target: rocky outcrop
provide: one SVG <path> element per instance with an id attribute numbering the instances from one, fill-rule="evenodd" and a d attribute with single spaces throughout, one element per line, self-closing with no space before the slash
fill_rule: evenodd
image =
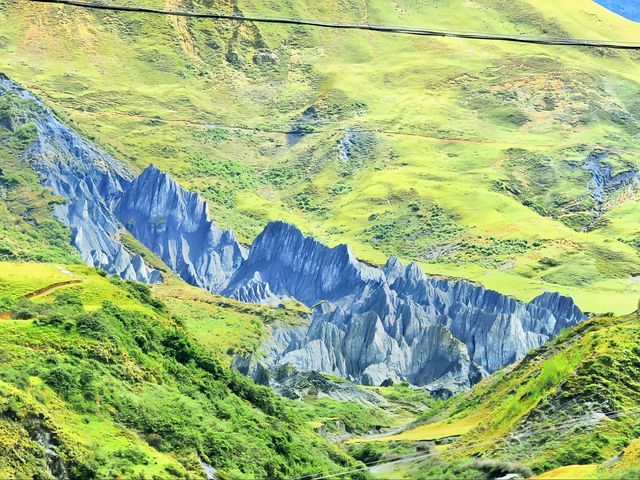
<path id="1" fill-rule="evenodd" d="M 129 252 L 118 239 L 122 228 L 111 209 L 114 203 L 130 183 L 131 175 L 114 158 L 100 150 L 68 127 L 62 124 L 40 100 L 4 76 L 0 74 L 0 95 L 12 94 L 22 101 L 16 110 L 12 123 L 22 124 L 33 123 L 37 130 L 35 142 L 24 153 L 23 157 L 40 176 L 43 184 L 51 189 L 53 193 L 64 198 L 66 202 L 55 206 L 53 212 L 56 218 L 69 227 L 72 233 L 71 242 L 79 251 L 84 262 L 88 265 L 98 267 L 127 279 L 150 283 L 161 281 L 160 272 L 147 266 L 142 258 Z"/>
<path id="2" fill-rule="evenodd" d="M 353 402 L 368 406 L 382 406 L 387 404 L 386 400 L 376 392 L 365 390 L 346 380 L 330 378 L 316 371 L 299 371 L 289 363 L 268 368 L 251 355 L 239 355 L 234 358 L 233 365 L 240 372 L 255 379 L 256 383 L 271 387 L 279 394 L 287 398 L 298 400 L 310 398 L 331 398 L 336 400 Z"/>
<path id="3" fill-rule="evenodd" d="M 173 270 L 189 283 L 206 289 L 213 292 L 220 292 L 227 284 L 229 279 L 246 257 L 246 249 L 239 244 L 230 230 L 224 231 L 209 218 L 207 205 L 197 193 L 185 191 L 167 174 L 162 172 L 152 164 L 137 178 L 128 187 L 119 200 L 115 209 L 117 217 L 133 235 L 155 253 Z"/>
<path id="4" fill-rule="evenodd" d="M 489 373 L 511 363 L 585 317 L 570 298 L 545 292 L 529 304 L 467 282 L 426 277 L 416 264 L 405 266 L 393 256 L 382 269 L 360 262 L 346 245 L 329 248 L 288 224 L 277 221 L 266 226 L 247 253 L 230 231 L 223 231 L 209 218 L 206 204 L 197 194 L 183 190 L 170 176 L 151 165 L 136 179 L 121 164 L 63 124 L 36 98 L 5 77 L 0 77 L 0 96 L 9 93 L 26 102 L 8 124 L 33 122 L 37 130 L 36 139 L 23 156 L 40 175 L 44 184 L 67 201 L 56 206 L 53 214 L 72 229 L 72 240 L 85 262 L 126 278 L 147 282 L 160 281 L 160 273 L 146 265 L 141 256 L 131 254 L 119 239 L 125 228 L 189 283 L 246 302 L 276 305 L 294 298 L 313 310 L 306 324 L 272 326 L 271 339 L 263 345 L 264 358 L 240 368 L 260 382 L 293 394 L 328 389 L 323 377 L 284 373 L 291 366 L 298 372 L 323 372 L 370 386 L 405 381 L 428 388 L 445 396 L 467 388 Z M 330 387 L 331 395 L 354 395 L 341 387 Z"/>
<path id="5" fill-rule="evenodd" d="M 268 225 L 252 245 L 248 258 L 233 276 L 224 294 L 248 302 L 274 304 L 293 297 L 313 309 L 309 325 L 273 326 L 271 339 L 264 347 L 266 366 L 291 364 L 299 370 L 324 372 L 369 385 L 378 385 L 398 379 L 451 394 L 469 387 L 485 375 L 515 361 L 556 335 L 561 329 L 578 323 L 585 317 L 569 298 L 546 293 L 527 303 L 472 284 L 426 277 L 416 264 L 404 266 L 393 256 L 382 269 L 359 262 L 347 246 L 330 248 L 303 234 L 292 225 L 276 222 Z"/>
<path id="6" fill-rule="evenodd" d="M 640 189 L 640 172 L 634 166 L 629 166 L 629 169 L 616 174 L 612 174 L 612 167 L 603 162 L 608 158 L 609 154 L 605 152 L 593 152 L 582 167 L 592 175 L 588 187 L 590 195 L 595 204 L 592 210 L 594 221 L 611 209 L 615 203 L 611 203 L 617 197 L 624 196 L 624 192 L 627 191 L 627 197 L 633 197 L 632 194 Z"/>
<path id="7" fill-rule="evenodd" d="M 54 216 L 71 229 L 71 242 L 79 251 L 84 262 L 125 278 L 147 283 L 160 282 L 162 278 L 159 271 L 149 267 L 141 256 L 130 252 L 120 239 L 126 229 L 189 283 L 217 293 L 226 286 L 231 275 L 245 258 L 247 249 L 238 244 L 231 231 L 224 231 L 208 218 L 207 206 L 197 194 L 185 191 L 169 176 L 151 165 L 137 179 L 119 162 L 66 126 L 37 98 L 4 76 L 0 76 L 0 96 L 10 92 L 15 98 L 12 118 L 4 119 L 10 128 L 32 122 L 38 131 L 35 140 L 22 156 L 40 176 L 43 184 L 66 201 L 54 206 Z"/>
<path id="8" fill-rule="evenodd" d="M 321 300 L 328 301 L 338 299 L 350 294 L 358 287 L 370 283 L 382 283 L 384 279 L 383 274 L 380 270 L 357 261 L 354 255 L 345 244 L 331 250 L 311 237 L 306 237 L 294 226 L 281 222 L 273 222 L 268 224 L 252 245 L 247 260 L 233 276 L 229 285 L 222 294 L 247 302 L 274 304 L 280 303 L 282 299 L 296 299 L 309 306 Z"/>

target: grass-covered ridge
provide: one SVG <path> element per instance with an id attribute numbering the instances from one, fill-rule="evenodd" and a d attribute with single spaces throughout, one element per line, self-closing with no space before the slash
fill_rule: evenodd
<path id="1" fill-rule="evenodd" d="M 550 343 L 532 352 L 517 364 L 500 371 L 478 384 L 469 392 L 455 398 L 439 413 L 428 412 L 417 426 L 395 435 L 376 439 L 370 448 L 384 451 L 385 444 L 395 441 L 410 442 L 434 440 L 460 436 L 454 443 L 442 447 L 437 460 L 427 459 L 412 465 L 408 478 L 447 478 L 455 473 L 469 475 L 476 467 L 489 468 L 481 462 L 516 462 L 538 474 L 567 466 L 584 465 L 593 475 L 608 478 L 625 475 L 626 470 L 636 465 L 635 451 L 640 434 L 638 411 L 640 403 L 640 383 L 636 374 L 640 368 L 640 318 L 637 314 L 621 318 L 609 317 L 592 319 L 564 332 Z M 629 453 L 624 462 L 608 462 L 626 449 Z"/>
<path id="2" fill-rule="evenodd" d="M 58 473 L 64 468 L 71 478 L 204 478 L 201 461 L 214 466 L 223 478 L 287 478 L 348 467 L 354 461 L 312 431 L 304 418 L 265 387 L 259 387 L 222 365 L 214 353 L 196 343 L 178 316 L 169 314 L 166 305 L 153 297 L 145 285 L 111 280 L 81 267 L 70 267 L 76 276 L 80 282 L 26 300 L 20 288 L 5 289 L 0 296 L 0 355 L 3 360 L 0 369 L 0 428 L 2 440 L 0 470 L 11 477 L 48 478 L 46 468 Z M 3 283 L 12 281 L 9 270 L 21 266 L 28 272 L 29 264 L 0 264 Z M 85 306 L 85 301 L 102 295 L 101 304 Z M 34 273 L 31 287 L 42 288 Z M 55 452 L 45 455 L 45 447 Z"/>
<path id="3" fill-rule="evenodd" d="M 235 354 L 250 353 L 256 352 L 261 343 L 267 339 L 270 327 L 274 322 L 299 323 L 309 312 L 307 308 L 296 302 L 288 302 L 278 309 L 254 304 L 248 304 L 211 294 L 199 288 L 188 285 L 181 281 L 175 280 L 153 286 L 153 292 L 160 299 L 164 300 L 170 312 L 182 318 L 186 327 L 202 346 L 216 353 L 226 362 Z"/>
<path id="4" fill-rule="evenodd" d="M 11 119 L 20 118 L 21 112 L 31 107 L 31 103 L 20 98 L 12 91 L 0 97 L 0 260 L 75 263 L 80 261 L 78 253 L 70 244 L 70 231 L 54 218 L 51 213 L 53 208 L 65 200 L 51 194 L 49 190 L 40 186 L 38 175 L 20 157 L 36 138 L 36 127 L 32 123 L 14 124 Z"/>
<path id="5" fill-rule="evenodd" d="M 639 212 L 635 185 L 608 189 L 603 200 L 595 202 L 586 160 L 596 152 L 613 175 L 638 169 L 639 108 L 636 99 L 640 76 L 636 53 L 394 36 L 88 11 L 12 0 L 0 6 L 0 69 L 66 114 L 87 134 L 139 171 L 152 161 L 210 199 L 215 219 L 249 243 L 269 219 L 287 220 L 330 244 L 350 243 L 359 257 L 379 263 L 392 253 L 421 263 L 427 272 L 469 278 L 528 301 L 545 288 L 573 296 L 585 311 L 627 313 L 634 309 L 640 292 L 636 218 Z M 419 25 L 475 31 L 489 31 L 636 40 L 640 27 L 587 0 L 557 2 L 550 0 L 409 2 L 358 1 L 354 2 L 240 2 L 233 4 L 192 1 L 173 2 L 172 6 L 273 15 Z M 147 0 L 145 4 L 163 6 L 162 2 Z"/>

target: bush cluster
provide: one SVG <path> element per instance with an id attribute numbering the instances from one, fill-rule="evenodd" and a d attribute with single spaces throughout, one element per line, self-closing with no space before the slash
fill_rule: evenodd
<path id="1" fill-rule="evenodd" d="M 20 388 L 26 388 L 31 377 L 39 377 L 73 410 L 85 416 L 108 417 L 114 422 L 136 432 L 152 447 L 180 459 L 183 468 L 167 472 L 167 477 L 182 476 L 189 472 L 200 475 L 201 467 L 193 458 L 201 458 L 231 476 L 259 478 L 291 478 L 310 472 L 320 472 L 350 464 L 351 459 L 306 429 L 304 421 L 267 387 L 257 386 L 251 380 L 222 366 L 215 356 L 195 343 L 177 320 L 166 313 L 163 305 L 152 297 L 147 286 L 134 283 L 115 281 L 141 301 L 152 306 L 157 313 L 153 315 L 124 309 L 106 300 L 97 311 L 85 311 L 77 291 L 70 289 L 58 294 L 50 304 L 37 304 L 28 300 L 0 299 L 0 305 L 16 318 L 33 319 L 33 326 L 25 321 L 25 327 L 39 330 L 37 337 L 44 343 L 33 351 L 34 339 L 25 338 L 31 353 L 19 361 L 5 362 L 0 368 L 0 377 Z M 79 453 L 77 448 L 63 444 L 60 449 L 72 479 L 132 476 L 137 467 L 150 462 L 145 454 L 131 446 L 107 453 L 102 451 Z"/>

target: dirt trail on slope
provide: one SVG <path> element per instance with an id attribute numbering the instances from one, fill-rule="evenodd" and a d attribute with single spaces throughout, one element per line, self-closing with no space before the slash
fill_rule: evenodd
<path id="1" fill-rule="evenodd" d="M 78 115 L 89 116 L 109 116 L 159 122 L 171 125 L 200 128 L 216 128 L 233 131 L 245 131 L 284 135 L 297 134 L 301 133 L 294 129 L 285 129 L 254 127 L 239 125 L 226 125 L 202 122 L 196 120 L 175 118 L 169 119 L 130 113 L 116 112 L 97 112 L 83 111 L 67 104 L 63 108 L 75 111 Z M 543 144 L 507 141 L 476 140 L 457 138 L 438 137 L 416 132 L 403 132 L 374 128 L 356 128 L 350 130 L 362 133 L 369 133 L 392 136 L 413 137 L 435 142 L 450 144 L 487 145 L 521 146 L 550 148 L 560 146 L 557 144 Z M 303 133 L 304 136 L 332 133 L 344 132 L 346 128 L 324 128 Z M 37 92 L 39 96 L 45 98 L 50 102 L 64 104 L 64 101 L 49 96 L 43 91 L 33 86 L 29 88 Z"/>
<path id="2" fill-rule="evenodd" d="M 39 296 L 43 295 L 61 287 L 69 285 L 74 284 L 82 283 L 82 280 L 69 280 L 67 281 L 57 282 L 41 288 L 26 294 L 25 297 L 29 299 Z"/>

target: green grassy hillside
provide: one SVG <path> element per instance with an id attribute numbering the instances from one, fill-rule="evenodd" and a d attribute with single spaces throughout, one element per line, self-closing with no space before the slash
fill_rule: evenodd
<path id="1" fill-rule="evenodd" d="M 43 98 L 80 131 L 138 171 L 153 162 L 210 200 L 212 216 L 248 243 L 269 219 L 287 220 L 330 244 L 347 242 L 365 261 L 382 262 L 390 253 L 420 263 L 428 273 L 472 279 L 527 301 L 544 289 L 570 294 L 585 311 L 630 314 L 640 299 L 640 207 L 637 182 L 607 189 L 596 197 L 588 162 L 598 161 L 614 175 L 640 169 L 640 55 L 633 52 L 435 39 L 91 11 L 11 0 L 0 3 L 0 70 Z M 16 128 L 7 122 L 9 102 L 0 104 L 0 471 L 16 478 L 47 478 L 64 468 L 71 478 L 200 478 L 203 462 L 214 466 L 223 478 L 280 478 L 352 468 L 356 460 L 312 431 L 344 426 L 352 435 L 395 426 L 419 416 L 414 428 L 375 438 L 356 439 L 345 448 L 363 462 L 432 447 L 426 443 L 461 436 L 455 443 L 438 445 L 438 462 L 431 458 L 399 467 L 408 478 L 486 476 L 515 461 L 522 470 L 557 476 L 629 477 L 639 460 L 640 324 L 637 315 L 593 318 L 445 404 L 402 385 L 378 389 L 390 402 L 384 409 L 321 398 L 291 403 L 231 372 L 228 366 L 234 353 L 253 351 L 275 321 L 297 322 L 307 311 L 294 303 L 282 309 L 245 305 L 187 286 L 132 237 L 123 240 L 165 274 L 166 282 L 152 288 L 108 278 L 83 265 L 68 241 L 69 233 L 49 213 L 59 200 L 39 186 L 38 177 L 19 158 L 35 134 L 31 125 Z M 482 31 L 637 40 L 640 28 L 588 0 L 490 0 L 289 2 L 282 0 L 138 0 L 147 5 Z M 625 451 L 617 463 L 607 461 Z"/>
<path id="2" fill-rule="evenodd" d="M 215 467 L 222 478 L 288 478 L 353 466 L 354 461 L 312 431 L 305 416 L 264 387 L 259 387 L 223 366 L 215 350 L 196 344 L 184 316 L 169 314 L 167 305 L 152 296 L 147 286 L 105 278 L 87 267 L 70 266 L 62 271 L 54 266 L 23 263 L 0 263 L 0 471 L 12 478 L 50 478 L 65 470 L 71 479 L 108 478 L 204 478 L 202 461 Z M 247 315 L 228 306 L 228 318 L 210 318 L 210 327 L 236 321 L 237 316 Z M 80 282 L 28 295 L 70 278 Z"/>
<path id="3" fill-rule="evenodd" d="M 610 317 L 593 319 L 563 333 L 552 342 L 532 352 L 519 363 L 503 370 L 481 382 L 469 392 L 456 398 L 440 413 L 428 412 L 420 425 L 391 436 L 376 438 L 371 450 L 385 452 L 391 442 L 406 442 L 427 441 L 459 436 L 454 443 L 440 447 L 438 458 L 425 458 L 404 469 L 409 478 L 454 478 L 457 473 L 484 478 L 480 472 L 501 461 L 524 465 L 537 474 L 566 466 L 583 465 L 585 472 L 604 478 L 631 475 L 625 470 L 637 466 L 637 440 L 640 436 L 638 409 L 640 402 L 640 385 L 637 374 L 640 364 L 640 316 L 632 315 L 620 318 Z M 624 461 L 608 462 L 626 450 Z M 568 478 L 558 469 L 559 478 Z"/>
<path id="4" fill-rule="evenodd" d="M 590 174 L 584 167 L 591 155 L 600 155 L 613 174 L 638 168 L 640 64 L 636 53 L 582 48 L 562 48 L 399 36 L 83 10 L 11 0 L 0 5 L 0 69 L 65 113 L 82 129 L 139 171 L 152 161 L 210 199 L 214 217 L 249 242 L 268 219 L 287 219 L 330 244 L 348 242 L 361 258 L 380 263 L 390 253 L 420 262 L 427 272 L 468 278 L 528 300 L 545 288 L 571 294 L 586 311 L 630 313 L 640 295 L 637 218 L 639 214 L 636 188 L 610 189 L 600 201 L 590 196 Z M 637 40 L 640 28 L 589 0 L 395 1 L 322 2 L 148 0 L 140 3 L 167 7 L 415 25 L 464 30 Z"/>

